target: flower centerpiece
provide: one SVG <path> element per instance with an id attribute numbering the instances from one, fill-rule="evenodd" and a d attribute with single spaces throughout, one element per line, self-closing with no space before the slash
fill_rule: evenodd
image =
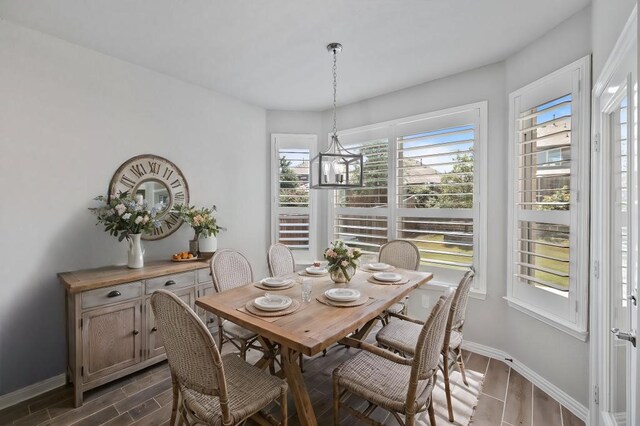
<path id="1" fill-rule="evenodd" d="M 194 231 L 194 237 L 190 242 L 190 251 L 195 254 L 205 257 L 211 257 L 217 248 L 217 234 L 225 228 L 218 225 L 214 214 L 217 210 L 215 205 L 210 208 L 198 208 L 183 204 L 174 205 L 173 212 L 191 226 Z"/>
<path id="2" fill-rule="evenodd" d="M 97 224 L 105 224 L 104 230 L 112 235 L 117 237 L 119 242 L 127 239 L 129 244 L 128 263 L 128 268 L 141 268 L 144 264 L 143 256 L 144 252 L 141 245 L 141 235 L 144 233 L 149 234 L 156 228 L 161 226 L 160 221 L 156 219 L 157 210 L 154 208 L 149 209 L 144 201 L 131 199 L 128 193 L 124 192 L 116 196 L 108 198 L 103 196 L 99 196 L 94 199 L 102 204 L 99 207 L 90 209 L 97 217 Z"/>
<path id="3" fill-rule="evenodd" d="M 349 282 L 355 273 L 358 261 L 362 253 L 360 249 L 348 247 L 342 240 L 336 240 L 324 251 L 324 257 L 328 262 L 328 270 L 333 281 L 337 283 L 344 282 Z"/>

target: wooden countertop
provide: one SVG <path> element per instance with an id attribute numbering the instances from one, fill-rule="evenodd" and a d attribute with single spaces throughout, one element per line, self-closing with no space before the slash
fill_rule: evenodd
<path id="1" fill-rule="evenodd" d="M 209 268 L 209 259 L 187 262 L 173 262 L 169 260 L 151 261 L 147 262 L 143 268 L 137 269 L 130 269 L 125 265 L 115 265 L 91 269 L 57 273 L 60 280 L 68 293 L 75 293 L 98 288 L 106 287 L 118 284 L 142 280 L 155 277 L 172 274 L 207 268 Z"/>

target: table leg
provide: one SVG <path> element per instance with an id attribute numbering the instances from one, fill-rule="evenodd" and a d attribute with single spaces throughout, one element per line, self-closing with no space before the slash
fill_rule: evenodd
<path id="1" fill-rule="evenodd" d="M 281 351 L 282 361 L 288 384 L 294 400 L 298 417 L 301 425 L 317 426 L 317 421 L 304 381 L 303 377 L 297 362 L 299 353 L 289 348 L 282 346 Z"/>
<path id="2" fill-rule="evenodd" d="M 274 345 L 267 339 L 261 336 L 258 336 L 258 340 L 263 348 L 263 357 L 254 364 L 259 368 L 263 370 L 269 366 L 271 374 L 274 374 L 273 367 L 275 359 L 276 350 Z"/>
<path id="3" fill-rule="evenodd" d="M 358 331 L 358 332 L 351 336 L 353 338 L 357 340 L 362 340 L 366 339 L 366 338 L 373 328 L 378 318 L 374 318 L 362 326 Z"/>

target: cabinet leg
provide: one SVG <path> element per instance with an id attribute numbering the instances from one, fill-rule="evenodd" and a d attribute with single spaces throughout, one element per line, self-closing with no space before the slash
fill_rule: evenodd
<path id="1" fill-rule="evenodd" d="M 77 379 L 74 385 L 74 407 L 77 408 L 83 405 L 83 393 L 81 388 L 77 383 Z"/>

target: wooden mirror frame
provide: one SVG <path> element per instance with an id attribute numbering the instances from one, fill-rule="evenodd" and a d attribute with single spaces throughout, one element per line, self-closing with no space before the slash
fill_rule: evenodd
<path id="1" fill-rule="evenodd" d="M 163 224 L 158 228 L 154 228 L 152 234 L 143 234 L 142 239 L 147 240 L 158 240 L 169 236 L 181 226 L 184 221 L 171 211 L 175 204 L 189 204 L 189 190 L 187 181 L 178 167 L 172 162 L 165 158 L 150 154 L 144 154 L 131 158 L 123 163 L 114 174 L 109 185 L 109 197 L 115 196 L 120 193 L 129 192 L 133 198 L 138 187 L 145 182 L 154 181 L 166 186 L 169 197 L 168 205 L 164 212 L 155 217 Z"/>

